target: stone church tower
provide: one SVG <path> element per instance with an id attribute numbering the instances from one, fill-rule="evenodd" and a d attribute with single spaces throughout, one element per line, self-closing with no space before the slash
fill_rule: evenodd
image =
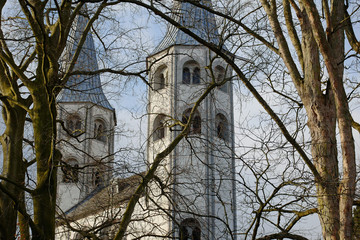
<path id="1" fill-rule="evenodd" d="M 112 175 L 112 167 L 114 148 L 114 139 L 113 132 L 116 122 L 114 109 L 109 103 L 103 92 L 99 75 L 73 75 L 69 79 L 65 87 L 59 95 L 57 99 L 58 105 L 58 117 L 63 123 L 58 126 L 58 139 L 61 139 L 59 146 L 63 155 L 61 165 L 58 172 L 58 205 L 63 212 L 67 211 L 85 197 L 90 195 L 102 187 L 107 185 Z M 98 67 L 92 34 L 89 31 L 73 71 L 97 71 Z M 64 57 L 64 69 L 67 69 L 67 65 L 71 60 L 76 50 L 84 29 L 88 20 L 81 16 L 78 16 L 74 23 L 70 35 L 66 54 Z"/>
<path id="2" fill-rule="evenodd" d="M 236 228 L 235 170 L 234 157 L 233 96 L 231 80 L 232 69 L 213 52 L 170 24 L 167 33 L 162 41 L 147 59 L 151 88 L 148 94 L 148 136 L 147 159 L 150 166 L 157 154 L 166 148 L 182 130 L 182 125 L 187 123 L 195 103 L 212 82 L 224 83 L 212 91 L 202 102 L 193 114 L 191 126 L 187 135 L 161 163 L 152 181 L 138 203 L 128 230 L 127 239 L 160 239 L 201 240 L 230 239 Z M 77 223 L 98 224 L 99 219 L 109 217 L 107 210 L 91 212 L 98 204 L 91 205 L 93 200 L 99 200 L 102 195 L 109 204 L 108 196 L 113 196 L 117 199 L 127 198 L 126 192 L 134 191 L 142 175 L 138 175 L 133 187 L 130 180 L 135 176 L 110 182 L 113 167 L 115 112 L 103 93 L 99 75 L 74 75 L 69 80 L 66 87 L 58 96 L 58 118 L 64 122 L 59 125 L 58 139 L 62 139 L 59 144 L 63 157 L 59 171 L 58 186 L 59 206 L 65 212 L 77 213 L 75 209 L 88 211 L 87 216 L 82 212 Z M 208 42 L 221 46 L 222 40 L 218 32 L 214 15 L 187 2 L 175 2 L 174 11 L 175 20 Z M 89 32 L 74 70 L 96 71 L 98 68 L 92 36 Z M 76 50 L 78 42 L 87 23 L 86 19 L 80 16 L 74 25 L 65 62 L 69 62 Z M 125 199 L 116 206 L 108 206 L 111 213 L 117 208 L 119 218 L 127 205 Z M 211 7 L 209 0 L 200 0 L 205 4 Z M 89 223 L 89 219 L 97 219 L 93 223 Z M 228 52 L 223 45 L 222 50 Z"/>
<path id="3" fill-rule="evenodd" d="M 169 209 L 169 213 L 158 222 L 164 232 L 170 232 L 171 237 L 178 239 L 230 239 L 230 233 L 236 229 L 234 146 L 233 107 L 233 92 L 231 82 L 227 80 L 225 84 L 216 88 L 200 105 L 194 115 L 188 135 L 163 162 L 157 173 L 158 179 L 150 189 L 148 194 L 153 202 L 161 203 L 163 209 Z M 183 129 L 176 121 L 186 123 L 196 101 L 212 82 L 221 82 L 227 79 L 231 79 L 232 70 L 226 63 L 213 52 L 170 24 L 165 37 L 147 60 L 151 85 L 148 95 L 149 99 L 148 108 L 148 139 L 147 158 L 150 165 L 156 155 L 167 147 Z M 175 19 L 182 25 L 204 39 L 221 47 L 222 41 L 217 29 L 214 15 L 187 2 L 175 2 Z M 166 186 L 170 197 L 163 197 Z M 211 2 L 203 0 L 202 3 L 211 7 Z M 225 45 L 222 49 L 226 52 Z"/>

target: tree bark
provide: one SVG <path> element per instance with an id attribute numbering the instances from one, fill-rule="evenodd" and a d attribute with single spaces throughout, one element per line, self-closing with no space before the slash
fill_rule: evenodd
<path id="1" fill-rule="evenodd" d="M 268 1 L 260 0 L 268 16 L 270 24 L 279 46 L 279 52 L 297 89 L 308 116 L 308 125 L 311 135 L 311 152 L 314 164 L 320 177 L 315 177 L 317 192 L 319 217 L 321 222 L 324 239 L 351 239 L 351 222 L 352 216 L 351 211 L 355 185 L 355 152 L 351 127 L 351 118 L 342 79 L 344 68 L 343 62 L 344 58 L 344 30 L 342 26 L 344 15 L 344 1 L 331 1 L 331 8 L 324 3 L 327 27 L 326 32 L 323 28 L 315 3 L 310 0 L 303 0 L 300 7 L 296 7 L 292 1 L 300 23 L 302 40 L 300 53 L 297 44 L 297 53 L 302 61 L 303 75 L 302 79 L 291 55 L 277 16 L 276 2 L 272 0 Z M 339 175 L 336 139 L 336 121 L 339 129 L 342 150 L 343 172 L 341 182 Z M 320 67 L 320 54 L 323 58 L 329 76 L 326 87 L 322 82 Z M 297 35 L 292 31 L 291 39 L 293 43 L 298 44 Z M 288 8 L 285 12 L 285 18 L 291 18 Z M 292 19 L 287 19 L 288 29 L 293 30 L 289 25 Z"/>
<path id="2" fill-rule="evenodd" d="M 23 163 L 23 146 L 22 142 L 24 129 L 25 121 L 26 111 L 17 106 L 11 106 L 10 103 L 3 105 L 3 114 L 5 120 L 6 130 L 0 138 L 3 152 L 3 172 L 2 176 L 15 183 L 20 185 L 24 185 L 25 173 L 25 169 Z M 6 240 L 15 239 L 16 233 L 17 209 L 13 198 L 18 199 L 24 191 L 22 190 L 9 181 L 3 180 L 0 184 L 6 189 L 7 193 L 0 191 L 0 240 Z"/>
<path id="3" fill-rule="evenodd" d="M 57 166 L 62 155 L 55 149 L 56 129 L 56 109 L 54 96 L 47 94 L 47 90 L 42 83 L 37 86 L 30 90 L 33 97 L 33 109 L 31 113 L 31 118 L 33 123 L 33 127 L 35 139 L 35 148 L 37 163 L 37 186 L 32 195 L 33 199 L 34 213 L 34 221 L 44 236 L 37 235 L 32 238 L 48 240 L 54 239 L 55 233 L 55 212 L 56 208 Z M 39 79 L 39 83 L 45 80 L 43 79 Z"/>

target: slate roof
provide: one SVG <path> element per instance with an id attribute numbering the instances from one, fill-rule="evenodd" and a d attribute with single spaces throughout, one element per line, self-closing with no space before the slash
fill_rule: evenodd
<path id="1" fill-rule="evenodd" d="M 115 109 L 111 106 L 103 92 L 100 77 L 97 73 L 97 75 L 81 75 L 71 76 L 63 89 L 59 94 L 57 98 L 57 102 L 89 102 L 113 111 Z M 73 71 L 98 71 L 98 66 L 97 59 L 95 50 L 94 41 L 91 33 L 89 31 L 77 61 L 74 67 Z M 63 65 L 66 69 L 69 62 L 77 49 L 78 43 L 87 24 L 88 20 L 80 15 L 76 17 L 70 33 L 66 52 L 62 59 L 63 61 Z"/>
<path id="2" fill-rule="evenodd" d="M 179 2 L 175 1 L 174 11 L 173 15 L 173 19 L 203 39 L 216 45 L 220 45 L 221 36 L 218 31 L 214 14 L 213 14 L 206 10 L 195 6 L 189 2 Z M 153 51 L 152 55 L 164 50 L 172 46 L 177 45 L 189 45 L 191 46 L 202 45 L 196 41 L 196 40 L 185 33 L 176 27 L 169 23 L 166 35 L 157 47 Z M 200 3 L 209 7 L 211 7 L 211 3 L 210 0 L 200 0 Z"/>
<path id="3" fill-rule="evenodd" d="M 94 190 L 82 200 L 67 211 L 65 212 L 66 220 L 69 221 L 73 221 L 90 216 L 94 214 L 108 210 L 113 207 L 117 207 L 128 202 L 134 193 L 144 177 L 145 173 L 142 173 L 133 175 L 127 178 L 123 179 L 117 179 L 113 180 L 111 184 L 105 187 L 104 186 L 100 186 Z M 57 221 L 57 225 L 61 225 L 65 223 L 62 218 L 63 217 L 58 217 Z"/>

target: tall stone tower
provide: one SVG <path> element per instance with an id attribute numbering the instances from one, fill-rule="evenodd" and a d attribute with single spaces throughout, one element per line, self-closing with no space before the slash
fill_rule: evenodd
<path id="1" fill-rule="evenodd" d="M 60 168 L 58 172 L 58 205 L 62 211 L 66 211 L 77 203 L 86 196 L 96 191 L 107 184 L 112 176 L 112 167 L 114 148 L 114 140 L 113 131 L 116 124 L 115 111 L 108 101 L 103 92 L 99 75 L 79 75 L 71 76 L 65 87 L 59 95 L 57 99 L 58 105 L 58 117 L 63 123 L 58 125 L 58 139 L 61 139 L 59 146 L 63 156 Z M 97 71 L 98 67 L 93 38 L 89 31 L 73 71 L 86 71 L 90 72 Z M 76 19 L 72 27 L 66 54 L 63 59 L 64 61 L 64 69 L 67 69 L 69 63 L 74 55 L 83 32 L 88 21 L 83 16 L 79 15 Z"/>
<path id="2" fill-rule="evenodd" d="M 187 137 L 181 141 L 173 152 L 163 161 L 162 165 L 156 174 L 160 180 L 152 186 L 149 195 L 153 198 L 153 202 L 161 203 L 163 209 L 169 209 L 168 217 L 163 217 L 159 224 L 164 232 L 168 231 L 171 236 L 177 239 L 230 239 L 230 234 L 236 227 L 234 160 L 233 93 L 231 82 L 227 82 L 218 87 L 208 96 L 203 101 L 195 113 Z M 150 165 L 157 153 L 161 152 L 182 130 L 180 125 L 176 125 L 176 120 L 186 123 L 194 104 L 212 82 L 223 82 L 227 79 L 231 79 L 232 70 L 225 62 L 214 53 L 174 26 L 170 25 L 164 38 L 147 61 L 152 89 L 149 90 L 148 117 L 148 139 L 147 158 Z M 179 2 L 175 1 L 174 14 L 176 21 L 202 38 L 212 43 L 220 46 L 222 41 L 217 29 L 214 15 L 203 9 L 196 7 L 188 2 Z M 167 186 L 170 197 L 162 197 Z M 211 7 L 210 1 L 202 0 L 201 3 Z"/>

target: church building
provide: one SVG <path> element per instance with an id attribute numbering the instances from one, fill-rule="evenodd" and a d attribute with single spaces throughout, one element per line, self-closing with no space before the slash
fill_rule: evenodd
<path id="1" fill-rule="evenodd" d="M 162 152 L 181 132 L 191 117 L 190 127 L 186 136 L 161 163 L 156 172 L 155 176 L 138 202 L 127 231 L 126 239 L 178 239 L 182 240 L 219 239 L 235 239 L 236 219 L 233 109 L 232 70 L 223 59 L 174 26 L 169 25 L 165 37 L 147 59 L 147 65 L 150 87 L 148 91 L 148 117 L 147 162 L 149 167 L 158 153 Z M 71 77 L 66 87 L 58 97 L 58 115 L 62 123 L 59 127 L 60 148 L 63 154 L 63 159 L 58 179 L 59 217 L 57 228 L 57 239 L 85 239 L 93 234 L 102 239 L 111 239 L 115 236 L 119 222 L 125 210 L 128 201 L 142 180 L 144 173 L 139 173 L 124 179 L 115 178 L 113 173 L 114 151 L 114 126 L 116 125 L 115 112 L 103 93 L 99 75 L 78 75 Z M 217 28 L 214 15 L 204 9 L 195 6 L 188 2 L 174 1 L 173 17 L 180 24 L 207 41 L 219 46 L 227 52 Z M 76 70 L 93 71 L 98 69 L 94 45 L 91 33 L 89 32 L 75 67 Z M 87 21 L 84 17 L 79 16 L 74 24 L 66 59 L 71 59 Z M 194 105 L 207 89 L 214 84 L 218 85 L 195 109 Z M 211 2 L 203 0 L 203 4 L 211 8 Z"/>

